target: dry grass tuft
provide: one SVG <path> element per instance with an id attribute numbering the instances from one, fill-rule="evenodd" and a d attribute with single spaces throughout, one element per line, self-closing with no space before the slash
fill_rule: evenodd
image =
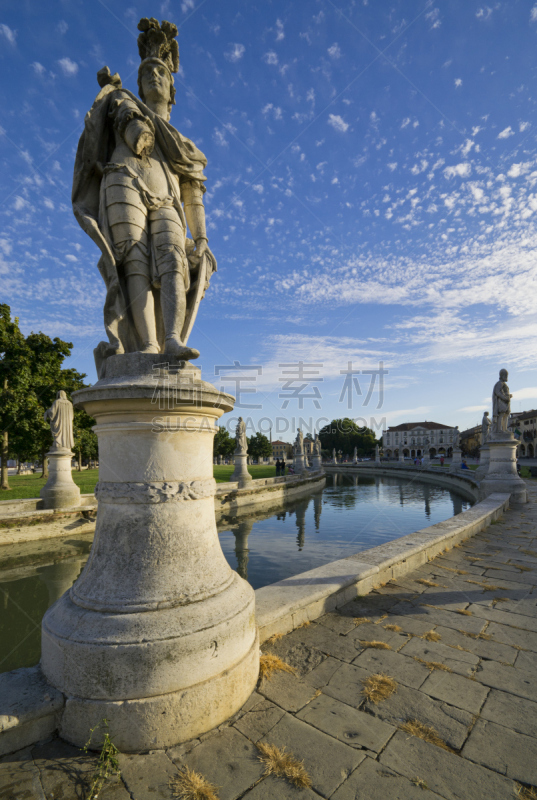
<path id="1" fill-rule="evenodd" d="M 471 616 L 472 614 L 472 612 L 466 609 L 456 609 L 456 613 L 459 613 L 464 615 Z"/>
<path id="2" fill-rule="evenodd" d="M 311 621 L 308 620 L 302 623 L 303 624 L 298 625 L 296 629 L 299 629 L 308 627 L 311 625 Z"/>
<path id="3" fill-rule="evenodd" d="M 414 657 L 414 660 L 423 664 L 431 671 L 438 670 L 444 671 L 452 673 L 453 671 L 447 666 L 440 662 L 433 661 L 429 661 L 422 659 L 418 657 Z"/>
<path id="4" fill-rule="evenodd" d="M 507 602 L 511 599 L 507 597 L 494 597 L 492 600 L 492 606 L 494 607 L 499 603 L 503 602 Z"/>
<path id="5" fill-rule="evenodd" d="M 425 780 L 418 777 L 415 777 L 410 779 L 411 783 L 417 787 L 422 789 L 424 790 L 428 790 L 429 788 Z"/>
<path id="6" fill-rule="evenodd" d="M 521 549 L 520 552 L 533 557 L 537 557 L 537 551 L 526 549 Z"/>
<path id="7" fill-rule="evenodd" d="M 383 626 L 383 628 L 388 631 L 395 632 L 399 632 L 404 631 L 402 627 L 396 624 L 390 624 Z"/>
<path id="8" fill-rule="evenodd" d="M 367 617 L 354 617 L 354 623 L 356 626 L 365 624 L 363 623 L 365 622 L 371 622 L 371 620 Z"/>
<path id="9" fill-rule="evenodd" d="M 399 727 L 401 730 L 425 741 L 431 743 L 452 753 L 454 751 L 443 741 L 435 730 L 435 729 L 422 723 L 417 720 L 409 720 Z"/>
<path id="10" fill-rule="evenodd" d="M 442 566 L 441 568 L 446 571 L 447 571 L 461 575 L 469 574 L 468 571 Z"/>
<path id="11" fill-rule="evenodd" d="M 526 787 L 520 784 L 516 784 L 516 796 L 522 800 L 537 800 L 537 787 L 531 786 Z"/>
<path id="12" fill-rule="evenodd" d="M 282 638 L 283 638 L 284 634 L 280 633 L 275 633 L 265 641 L 269 644 L 275 643 Z"/>
<path id="13" fill-rule="evenodd" d="M 384 613 L 378 620 L 376 620 L 375 624 L 379 624 L 380 623 L 388 617 L 388 614 Z"/>
<path id="14" fill-rule="evenodd" d="M 533 571 L 533 568 L 525 566 L 518 565 L 516 564 L 511 565 L 513 566 L 521 572 L 526 572 Z"/>
<path id="15" fill-rule="evenodd" d="M 380 702 L 390 697 L 393 693 L 397 691 L 397 682 L 392 678 L 384 674 L 375 674 L 368 677 L 362 681 L 363 687 L 362 692 L 366 699 L 376 705 Z"/>
<path id="16" fill-rule="evenodd" d="M 431 630 L 423 634 L 420 638 L 430 641 L 436 642 L 440 640 L 441 640 L 441 635 L 432 629 Z"/>
<path id="17" fill-rule="evenodd" d="M 415 582 L 428 587 L 438 587 L 441 585 L 437 583 L 427 579 L 417 579 Z"/>
<path id="18" fill-rule="evenodd" d="M 285 752 L 285 748 L 279 748 L 274 745 L 258 742 L 257 747 L 260 752 L 259 758 L 265 766 L 265 775 L 274 775 L 285 778 L 291 783 L 298 788 L 310 788 L 312 784 L 311 779 L 306 770 L 303 761 L 299 761 L 292 753 Z"/>
<path id="19" fill-rule="evenodd" d="M 490 591 L 507 591 L 507 587 L 498 586 L 490 584 L 483 582 L 471 580 L 467 580 L 466 583 L 473 584 L 479 586 L 483 588 L 483 592 Z"/>
<path id="20" fill-rule="evenodd" d="M 285 662 L 277 656 L 272 654 L 262 654 L 260 658 L 260 679 L 270 679 L 275 672 L 281 671 L 290 673 L 296 676 L 296 672 L 295 668 Z"/>
<path id="21" fill-rule="evenodd" d="M 170 787 L 174 796 L 183 800 L 218 800 L 217 787 L 211 783 L 200 774 L 192 770 L 186 766 L 181 769 L 179 777 L 170 782 Z"/>
<path id="22" fill-rule="evenodd" d="M 362 647 L 367 648 L 372 648 L 388 650 L 392 649 L 390 645 L 384 642 L 376 640 L 368 641 L 363 640 L 359 640 Z"/>

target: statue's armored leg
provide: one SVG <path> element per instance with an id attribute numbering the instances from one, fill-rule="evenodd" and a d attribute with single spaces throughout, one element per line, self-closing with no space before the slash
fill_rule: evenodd
<path id="1" fill-rule="evenodd" d="M 185 232 L 176 210 L 171 206 L 165 206 L 149 214 L 153 250 L 155 255 L 155 267 L 161 283 L 161 306 L 165 335 L 165 353 L 169 354 L 181 359 L 197 358 L 199 352 L 185 346 L 181 338 L 181 334 L 186 314 L 186 294 L 190 281 L 189 268 L 185 250 Z"/>
<path id="2" fill-rule="evenodd" d="M 157 340 L 154 300 L 151 283 L 148 213 L 131 176 L 115 170 L 106 177 L 106 210 L 108 222 L 118 259 L 122 264 L 127 284 L 128 301 L 137 334 L 141 342 L 141 352 L 159 353 L 160 349 Z"/>

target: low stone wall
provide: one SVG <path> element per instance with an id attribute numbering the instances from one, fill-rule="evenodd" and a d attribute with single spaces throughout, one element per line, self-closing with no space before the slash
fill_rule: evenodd
<path id="1" fill-rule="evenodd" d="M 323 469 L 296 475 L 282 477 L 252 480 L 245 488 L 239 489 L 237 481 L 217 484 L 215 499 L 215 508 L 217 520 L 223 515 L 239 515 L 243 512 L 260 511 L 279 506 L 288 499 L 295 499 L 323 487 L 326 479 Z"/>
<path id="2" fill-rule="evenodd" d="M 487 527 L 509 507 L 509 494 L 492 494 L 468 510 L 454 517 L 377 547 L 366 550 L 256 590 L 256 613 L 261 643 L 275 634 L 285 634 L 303 624 L 347 603 L 358 595 L 366 595 L 374 588 L 411 571 Z"/>
<path id="3" fill-rule="evenodd" d="M 479 498 L 479 483 L 472 470 L 458 470 L 451 472 L 439 467 L 419 467 L 397 463 L 389 464 L 363 463 L 361 464 L 324 465 L 324 469 L 327 474 L 359 474 L 363 475 L 370 474 L 391 477 L 412 479 L 455 490 L 466 498 L 476 502 Z"/>
<path id="4" fill-rule="evenodd" d="M 51 521 L 66 516 L 80 515 L 80 514 L 97 510 L 97 502 L 93 494 L 81 494 L 80 499 L 80 504 L 76 506 L 56 509 L 44 509 L 43 499 L 35 498 L 0 501 L 0 526 L 7 527 L 24 524 L 31 524 L 42 521 Z"/>

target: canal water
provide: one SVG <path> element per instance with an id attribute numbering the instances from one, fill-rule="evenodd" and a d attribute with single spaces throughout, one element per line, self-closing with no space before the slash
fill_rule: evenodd
<path id="1" fill-rule="evenodd" d="M 328 476 L 325 488 L 302 499 L 286 503 L 279 511 L 234 519 L 222 519 L 218 526 L 221 545 L 230 566 L 257 588 L 400 537 L 449 518 L 469 508 L 471 503 L 454 492 L 416 481 L 388 477 L 335 474 Z M 44 541 L 38 545 L 5 546 L 0 549 L 0 672 L 38 663 L 40 656 L 40 623 L 45 610 L 68 589 L 77 578 L 87 559 L 93 534 L 77 534 L 75 526 L 72 537 Z"/>

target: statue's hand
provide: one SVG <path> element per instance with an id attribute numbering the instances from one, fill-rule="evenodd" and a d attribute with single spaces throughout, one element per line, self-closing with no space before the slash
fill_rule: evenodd
<path id="1" fill-rule="evenodd" d="M 196 241 L 196 247 L 194 255 L 198 257 L 200 261 L 207 250 L 208 246 L 208 242 L 206 238 L 201 238 Z"/>

